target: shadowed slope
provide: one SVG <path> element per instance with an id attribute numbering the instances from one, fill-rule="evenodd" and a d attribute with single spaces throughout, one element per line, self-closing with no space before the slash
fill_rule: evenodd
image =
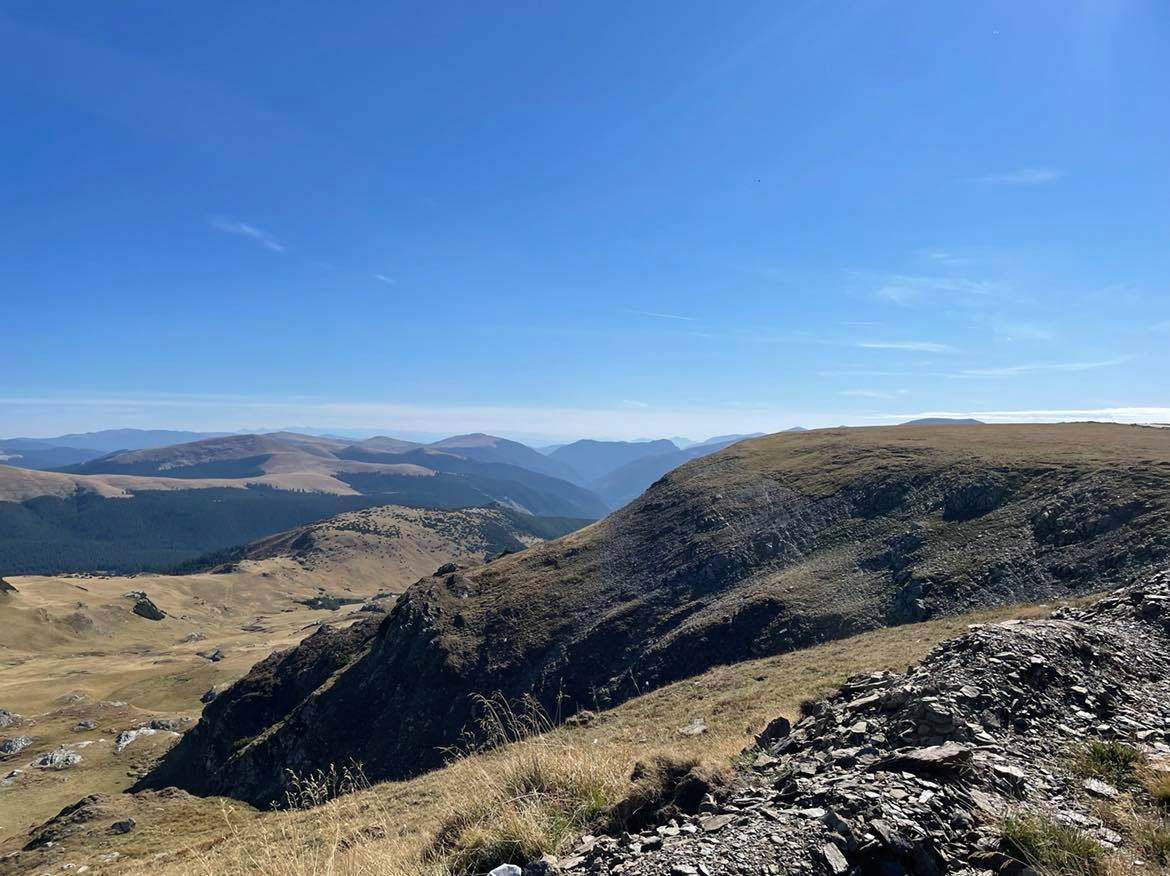
<path id="1" fill-rule="evenodd" d="M 372 778 L 406 776 L 437 765 L 474 716 L 471 693 L 534 694 L 554 716 L 616 702 L 716 664 L 784 651 L 864 630 L 979 606 L 1022 601 L 1131 579 L 1170 554 L 1170 432 L 1136 427 L 1079 425 L 848 429 L 777 435 L 744 442 L 673 472 L 620 512 L 573 534 L 478 568 L 425 578 L 409 589 L 353 662 L 254 739 L 233 739 L 231 729 L 206 719 L 187 735 L 145 785 L 177 784 L 200 793 L 225 793 L 264 805 L 280 796 L 286 767 L 301 771 L 356 759 Z"/>

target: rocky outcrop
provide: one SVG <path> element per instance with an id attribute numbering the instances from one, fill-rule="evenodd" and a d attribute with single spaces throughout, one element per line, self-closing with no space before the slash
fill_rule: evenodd
<path id="1" fill-rule="evenodd" d="M 20 735 L 20 736 L 7 737 L 0 741 L 0 756 L 14 755 L 31 745 L 33 741 L 29 736 Z"/>
<path id="2" fill-rule="evenodd" d="M 1074 829 L 1106 854 L 1123 848 L 1125 839 L 1102 820 L 1098 801 L 1130 792 L 1138 801 L 1145 793 L 1132 775 L 1129 789 L 1076 771 L 1076 754 L 1092 741 L 1125 744 L 1153 760 L 1170 756 L 1170 571 L 1118 591 L 1085 609 L 1057 612 L 1051 619 L 972 626 L 967 634 L 939 646 L 927 659 L 904 674 L 882 673 L 852 677 L 833 697 L 808 705 L 800 722 L 763 736 L 747 759 L 754 762 L 720 801 L 709 797 L 701 812 L 623 839 L 590 837 L 559 865 L 562 872 L 619 872 L 632 876 L 663 874 L 895 873 L 921 875 L 1025 872 L 1017 851 L 1003 836 L 1003 818 L 1010 813 L 1047 819 Z"/>
<path id="3" fill-rule="evenodd" d="M 719 664 L 781 652 L 875 628 L 985 606 L 1054 597 L 1131 582 L 1170 556 L 1170 465 L 1170 431 L 1080 424 L 1075 426 L 817 431 L 750 440 L 674 471 L 623 510 L 578 532 L 471 569 L 446 568 L 413 584 L 382 621 L 353 634 L 344 663 L 315 662 L 316 636 L 282 659 L 287 687 L 298 695 L 268 702 L 270 662 L 210 702 L 201 722 L 141 786 L 175 783 L 191 791 L 236 796 L 263 806 L 281 798 L 289 769 L 303 773 L 358 760 L 370 779 L 402 778 L 442 764 L 449 748 L 477 725 L 475 694 L 535 698 L 548 712 L 565 718 L 581 708 L 603 707 Z"/>
<path id="4" fill-rule="evenodd" d="M 364 650 L 376 631 L 376 620 L 356 623 L 343 631 L 324 625 L 294 649 L 275 653 L 259 663 L 243 678 L 229 688 L 230 696 L 221 694 L 207 698 L 202 717 L 196 726 L 186 733 L 144 786 L 179 786 L 205 795 L 219 791 L 218 771 L 263 734 L 271 731 L 303 701 Z M 282 784 L 280 780 L 268 779 L 265 802 L 279 801 Z M 261 778 L 257 767 L 256 780 Z"/>
<path id="5" fill-rule="evenodd" d="M 162 621 L 167 615 L 160 609 L 144 594 L 136 597 L 132 612 L 136 615 L 152 621 Z"/>

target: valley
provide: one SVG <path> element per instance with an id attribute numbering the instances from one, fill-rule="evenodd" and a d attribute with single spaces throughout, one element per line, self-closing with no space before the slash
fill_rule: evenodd
<path id="1" fill-rule="evenodd" d="M 575 525 L 548 521 L 499 508 L 454 511 L 384 506 L 328 518 L 203 561 L 202 571 L 181 575 L 10 577 L 0 599 L 0 708 L 25 717 L 16 727 L 0 727 L 0 738 L 29 737 L 20 751 L 0 755 L 0 776 L 18 768 L 24 772 L 0 785 L 0 808 L 29 822 L 43 820 L 76 798 L 79 786 L 93 792 L 117 793 L 174 743 L 175 732 L 194 725 L 208 691 L 220 691 L 274 651 L 288 648 L 324 626 L 344 628 L 358 620 L 384 617 L 395 597 L 419 577 L 452 560 L 475 562 L 558 535 Z M 27 766 L 30 759 L 62 746 L 81 755 L 80 763 L 64 771 Z M 143 735 L 122 751 L 114 750 L 117 734 L 162 720 L 168 729 Z M 159 621 L 132 612 L 140 592 L 165 615 Z M 0 835 L 7 836 L 25 824 L 0 819 Z"/>
<path id="2" fill-rule="evenodd" d="M 597 522 L 530 516 L 500 505 L 455 510 L 401 506 L 359 508 L 189 561 L 179 575 L 8 577 L 0 705 L 20 717 L 4 733 L 29 739 L 4 765 L 11 772 L 0 800 L 18 805 L 22 821 L 8 825 L 0 873 L 80 859 L 130 873 L 141 864 L 185 873 L 207 864 L 283 875 L 293 859 L 315 871 L 321 849 L 362 869 L 404 873 L 441 866 L 469 876 L 514 854 L 485 848 L 485 831 L 511 830 L 488 814 L 462 814 L 460 787 L 475 776 L 485 790 L 534 759 L 595 786 L 613 808 L 638 787 L 639 762 L 686 763 L 717 784 L 735 780 L 738 753 L 777 710 L 795 718 L 798 705 L 859 671 L 900 670 L 970 623 L 1039 616 L 1155 572 L 1170 560 L 1170 431 L 1138 427 L 1070 423 L 1056 426 L 915 426 L 780 433 L 736 443 L 671 470 L 634 501 Z M 578 835 L 570 823 L 523 848 L 566 850 Z M 389 440 L 347 455 L 426 455 Z M 44 821 L 82 790 L 99 795 L 59 821 Z M 31 758 L 71 751 L 79 762 L 44 770 Z M 314 804 L 304 812 L 264 813 L 290 799 Z M 123 840 L 102 826 L 128 817 L 136 824 Z M 160 621 L 136 614 L 142 594 L 163 613 Z M 241 833 L 254 837 L 248 863 L 235 857 Z M 511 465 L 475 443 L 488 458 L 458 465 Z M 347 838 L 356 819 L 372 832 L 360 842 Z M 510 790 L 489 805 L 511 813 Z"/>

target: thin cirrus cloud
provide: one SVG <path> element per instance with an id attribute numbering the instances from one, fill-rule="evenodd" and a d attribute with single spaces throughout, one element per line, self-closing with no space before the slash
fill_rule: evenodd
<path id="1" fill-rule="evenodd" d="M 1005 173 L 987 175 L 973 178 L 975 182 L 990 185 L 1015 186 L 1033 186 L 1042 185 L 1056 181 L 1064 175 L 1060 169 L 1048 166 L 1032 166 Z"/>
<path id="2" fill-rule="evenodd" d="M 220 216 L 210 218 L 211 227 L 223 232 L 251 239 L 268 249 L 275 252 L 282 253 L 286 252 L 288 247 L 271 234 L 248 223 Z"/>
<path id="3" fill-rule="evenodd" d="M 379 273 L 372 274 L 373 278 L 385 284 L 390 285 L 394 285 L 394 280 L 386 275 Z"/>
<path id="4" fill-rule="evenodd" d="M 1106 360 L 1074 362 L 1026 364 L 1000 367 L 964 369 L 958 373 L 963 376 L 984 377 L 1010 377 L 1044 373 L 1081 372 L 1116 366 L 1128 361 L 1124 358 L 1115 358 Z"/>
<path id="5" fill-rule="evenodd" d="M 907 305 L 926 298 L 941 295 L 952 297 L 961 296 L 985 296 L 993 290 L 989 284 L 960 277 L 892 275 L 881 284 L 875 293 L 877 298 L 899 305 Z"/>
<path id="6" fill-rule="evenodd" d="M 908 395 L 909 391 L 905 389 L 893 390 L 895 391 L 868 389 L 841 389 L 838 394 L 843 396 L 881 400 L 889 400 Z"/>
<path id="7" fill-rule="evenodd" d="M 855 346 L 863 349 L 884 350 L 936 353 L 952 353 L 957 352 L 956 348 L 947 344 L 928 341 L 868 341 L 859 343 Z"/>
<path id="8" fill-rule="evenodd" d="M 633 309 L 624 309 L 619 311 L 626 314 L 653 318 L 680 321 L 685 321 L 692 322 L 698 319 L 694 317 L 658 312 Z"/>

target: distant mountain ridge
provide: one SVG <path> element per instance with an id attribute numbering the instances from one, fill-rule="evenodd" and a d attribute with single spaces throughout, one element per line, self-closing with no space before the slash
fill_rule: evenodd
<path id="1" fill-rule="evenodd" d="M 984 425 L 983 421 L 977 419 L 967 418 L 925 417 L 904 422 L 899 425 L 908 426 L 927 426 L 950 425 Z"/>
<path id="2" fill-rule="evenodd" d="M 526 446 L 485 435 L 459 436 L 428 445 L 382 437 L 355 442 L 334 438 L 280 432 L 264 434 L 229 435 L 162 447 L 117 452 L 62 469 L 61 474 L 108 480 L 111 476 L 192 481 L 191 486 L 227 486 L 257 483 L 283 489 L 305 489 L 338 494 L 386 495 L 394 503 L 435 507 L 471 507 L 497 502 L 527 513 L 580 518 L 598 518 L 609 509 L 596 495 L 578 485 L 545 472 L 564 467 Z M 149 481 L 114 482 L 134 492 L 155 486 Z"/>
<path id="3" fill-rule="evenodd" d="M 111 429 L 84 433 L 73 433 L 47 438 L 32 438 L 0 439 L 0 445 L 9 441 L 18 441 L 46 446 L 67 447 L 108 453 L 120 450 L 134 450 L 195 441 L 230 434 L 225 432 L 199 432 L 158 429 Z"/>
<path id="4" fill-rule="evenodd" d="M 691 460 L 708 455 L 746 438 L 759 437 L 760 433 L 749 435 L 732 435 L 718 436 L 688 447 L 661 454 L 649 455 L 632 461 L 592 481 L 589 485 L 610 507 L 617 508 L 634 499 L 652 484 L 673 469 Z"/>
<path id="5" fill-rule="evenodd" d="M 666 439 L 631 442 L 627 441 L 601 441 L 589 439 L 583 439 L 557 448 L 549 456 L 562 463 L 575 473 L 580 483 L 588 484 L 623 466 L 643 458 L 678 451 L 678 446 Z"/>
<path id="6" fill-rule="evenodd" d="M 201 555 L 336 513 L 387 504 L 440 509 L 460 509 L 497 505 L 525 515 L 580 520 L 598 519 L 610 510 L 596 494 L 578 484 L 503 460 L 527 461 L 548 471 L 562 465 L 521 445 L 485 436 L 462 436 L 434 446 L 385 438 L 354 442 L 344 439 L 281 432 L 265 434 L 227 435 L 167 446 L 114 452 L 51 472 L 0 465 L 0 573 L 112 570 L 126 572 L 167 568 Z"/>

